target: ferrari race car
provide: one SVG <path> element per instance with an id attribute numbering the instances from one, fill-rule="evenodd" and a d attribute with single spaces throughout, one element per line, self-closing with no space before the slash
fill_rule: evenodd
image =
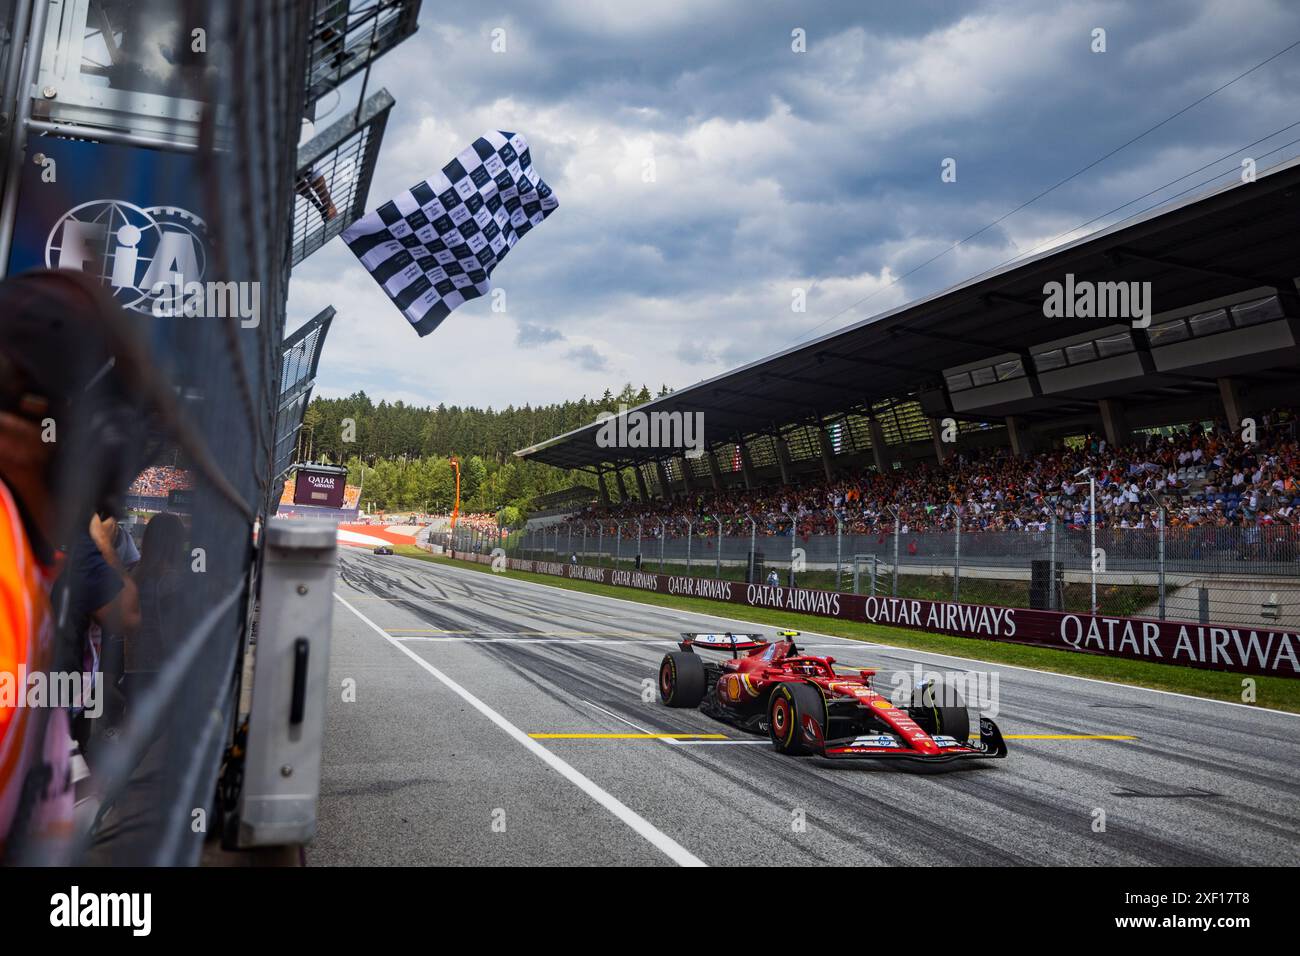
<path id="1" fill-rule="evenodd" d="M 974 758 L 1002 758 L 1008 753 L 1001 732 L 992 720 L 978 715 L 978 738 L 972 736 L 971 713 L 960 699 L 943 701 L 956 706 L 939 706 L 932 680 L 913 690 L 910 700 L 902 707 L 872 688 L 873 669 L 836 673 L 833 658 L 804 655 L 794 641 L 799 632 L 781 631 L 775 643 L 758 634 L 681 634 L 680 650 L 666 654 L 660 666 L 658 683 L 661 702 L 670 707 L 698 707 L 703 713 L 751 733 L 768 735 L 777 751 L 789 755 L 818 755 L 833 759 L 896 759 L 935 763 Z M 729 658 L 705 661 L 695 650 L 731 653 Z"/>

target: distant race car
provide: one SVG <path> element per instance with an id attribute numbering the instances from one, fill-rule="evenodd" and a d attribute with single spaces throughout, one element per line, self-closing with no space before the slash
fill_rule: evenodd
<path id="1" fill-rule="evenodd" d="M 373 553 L 377 555 L 394 555 L 393 547 L 386 545 L 381 545 L 373 548 Z"/>
<path id="2" fill-rule="evenodd" d="M 681 634 L 680 651 L 667 653 L 660 666 L 658 683 L 661 701 L 669 707 L 698 707 L 703 713 L 751 733 L 769 736 L 775 749 L 786 755 L 818 755 L 833 759 L 896 759 L 934 763 L 974 758 L 1003 758 L 1008 752 L 1000 730 L 992 720 L 978 715 L 978 739 L 971 736 L 971 713 L 960 699 L 945 701 L 955 706 L 938 706 L 932 681 L 914 689 L 906 706 L 900 706 L 872 688 L 872 668 L 845 674 L 834 671 L 834 658 L 804 655 L 794 642 L 799 632 L 782 631 L 775 643 L 758 634 Z M 695 649 L 731 653 L 730 659 L 705 662 Z"/>

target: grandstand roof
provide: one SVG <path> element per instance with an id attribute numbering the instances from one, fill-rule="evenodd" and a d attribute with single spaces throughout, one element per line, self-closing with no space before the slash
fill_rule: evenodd
<path id="1" fill-rule="evenodd" d="M 944 371 L 1009 354 L 1028 360 L 1032 346 L 1087 332 L 1124 332 L 1130 326 L 1105 320 L 1044 318 L 1044 284 L 1073 274 L 1077 280 L 1150 282 L 1156 317 L 1253 290 L 1279 295 L 1288 316 L 1299 316 L 1294 278 L 1300 258 L 1300 160 L 1261 173 L 1254 183 L 1238 183 L 1122 222 L 928 296 L 638 406 L 645 412 L 702 412 L 707 447 L 859 409 L 887 399 L 920 396 L 928 414 L 955 414 Z M 561 467 L 592 469 L 661 459 L 672 453 L 661 449 L 601 448 L 596 441 L 599 425 L 594 423 L 515 452 L 517 456 Z M 1147 364 L 1144 376 L 1117 385 L 1124 397 L 1151 400 L 1179 390 L 1215 388 L 1213 374 L 1163 374 Z M 1013 408 L 965 409 L 955 417 L 984 421 L 1015 412 L 1031 418 L 1078 412 L 1082 393 L 1039 394 L 1039 390 Z M 1135 334 L 1139 349 L 1151 349 L 1147 335 Z M 1094 384 L 1087 399 L 1100 397 Z"/>

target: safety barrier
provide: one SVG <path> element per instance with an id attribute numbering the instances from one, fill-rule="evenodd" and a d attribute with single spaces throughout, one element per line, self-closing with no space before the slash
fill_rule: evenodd
<path id="1" fill-rule="evenodd" d="M 457 552 L 455 558 L 507 568 L 671 595 L 706 598 L 735 604 L 998 642 L 1049 647 L 1069 651 L 1214 670 L 1283 677 L 1300 677 L 1300 631 L 1278 629 L 1265 630 L 1228 625 L 1182 623 L 1133 617 L 1097 615 L 847 593 L 617 569 Z"/>

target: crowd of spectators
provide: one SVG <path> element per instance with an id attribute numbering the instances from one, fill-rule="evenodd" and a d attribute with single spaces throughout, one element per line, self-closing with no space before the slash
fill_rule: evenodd
<path id="1" fill-rule="evenodd" d="M 462 531 L 471 530 L 495 533 L 499 528 L 498 519 L 496 513 L 461 513 L 457 519 L 457 529 Z M 446 516 L 449 521 L 450 516 Z"/>
<path id="2" fill-rule="evenodd" d="M 892 533 L 897 521 L 903 534 L 953 530 L 959 520 L 963 532 L 1044 530 L 1053 519 L 1068 528 L 1088 527 L 1090 507 L 1089 473 L 1096 478 L 1097 526 L 1105 528 L 1154 528 L 1163 503 L 1168 527 L 1250 527 L 1300 524 L 1300 451 L 1296 442 L 1296 410 L 1284 409 L 1255 416 L 1254 433 L 1229 429 L 1222 423 L 1206 429 L 1198 423 L 1166 433 L 1146 432 L 1124 447 L 1112 447 L 1102 437 L 1088 436 L 1080 443 L 1020 458 L 1004 448 L 956 455 L 941 464 L 927 463 L 885 474 L 866 470 L 830 481 L 814 480 L 800 484 L 697 492 L 672 499 L 590 506 L 569 520 L 578 524 L 602 521 L 613 532 L 615 522 L 641 522 L 644 536 L 684 537 L 689 521 L 695 536 L 749 535 L 752 517 L 761 536 L 835 534 L 838 520 L 845 534 Z"/>
<path id="3" fill-rule="evenodd" d="M 171 466 L 151 466 L 144 469 L 131 484 L 127 494 L 138 496 L 165 497 L 172 491 L 192 488 L 192 478 L 186 470 Z"/>

